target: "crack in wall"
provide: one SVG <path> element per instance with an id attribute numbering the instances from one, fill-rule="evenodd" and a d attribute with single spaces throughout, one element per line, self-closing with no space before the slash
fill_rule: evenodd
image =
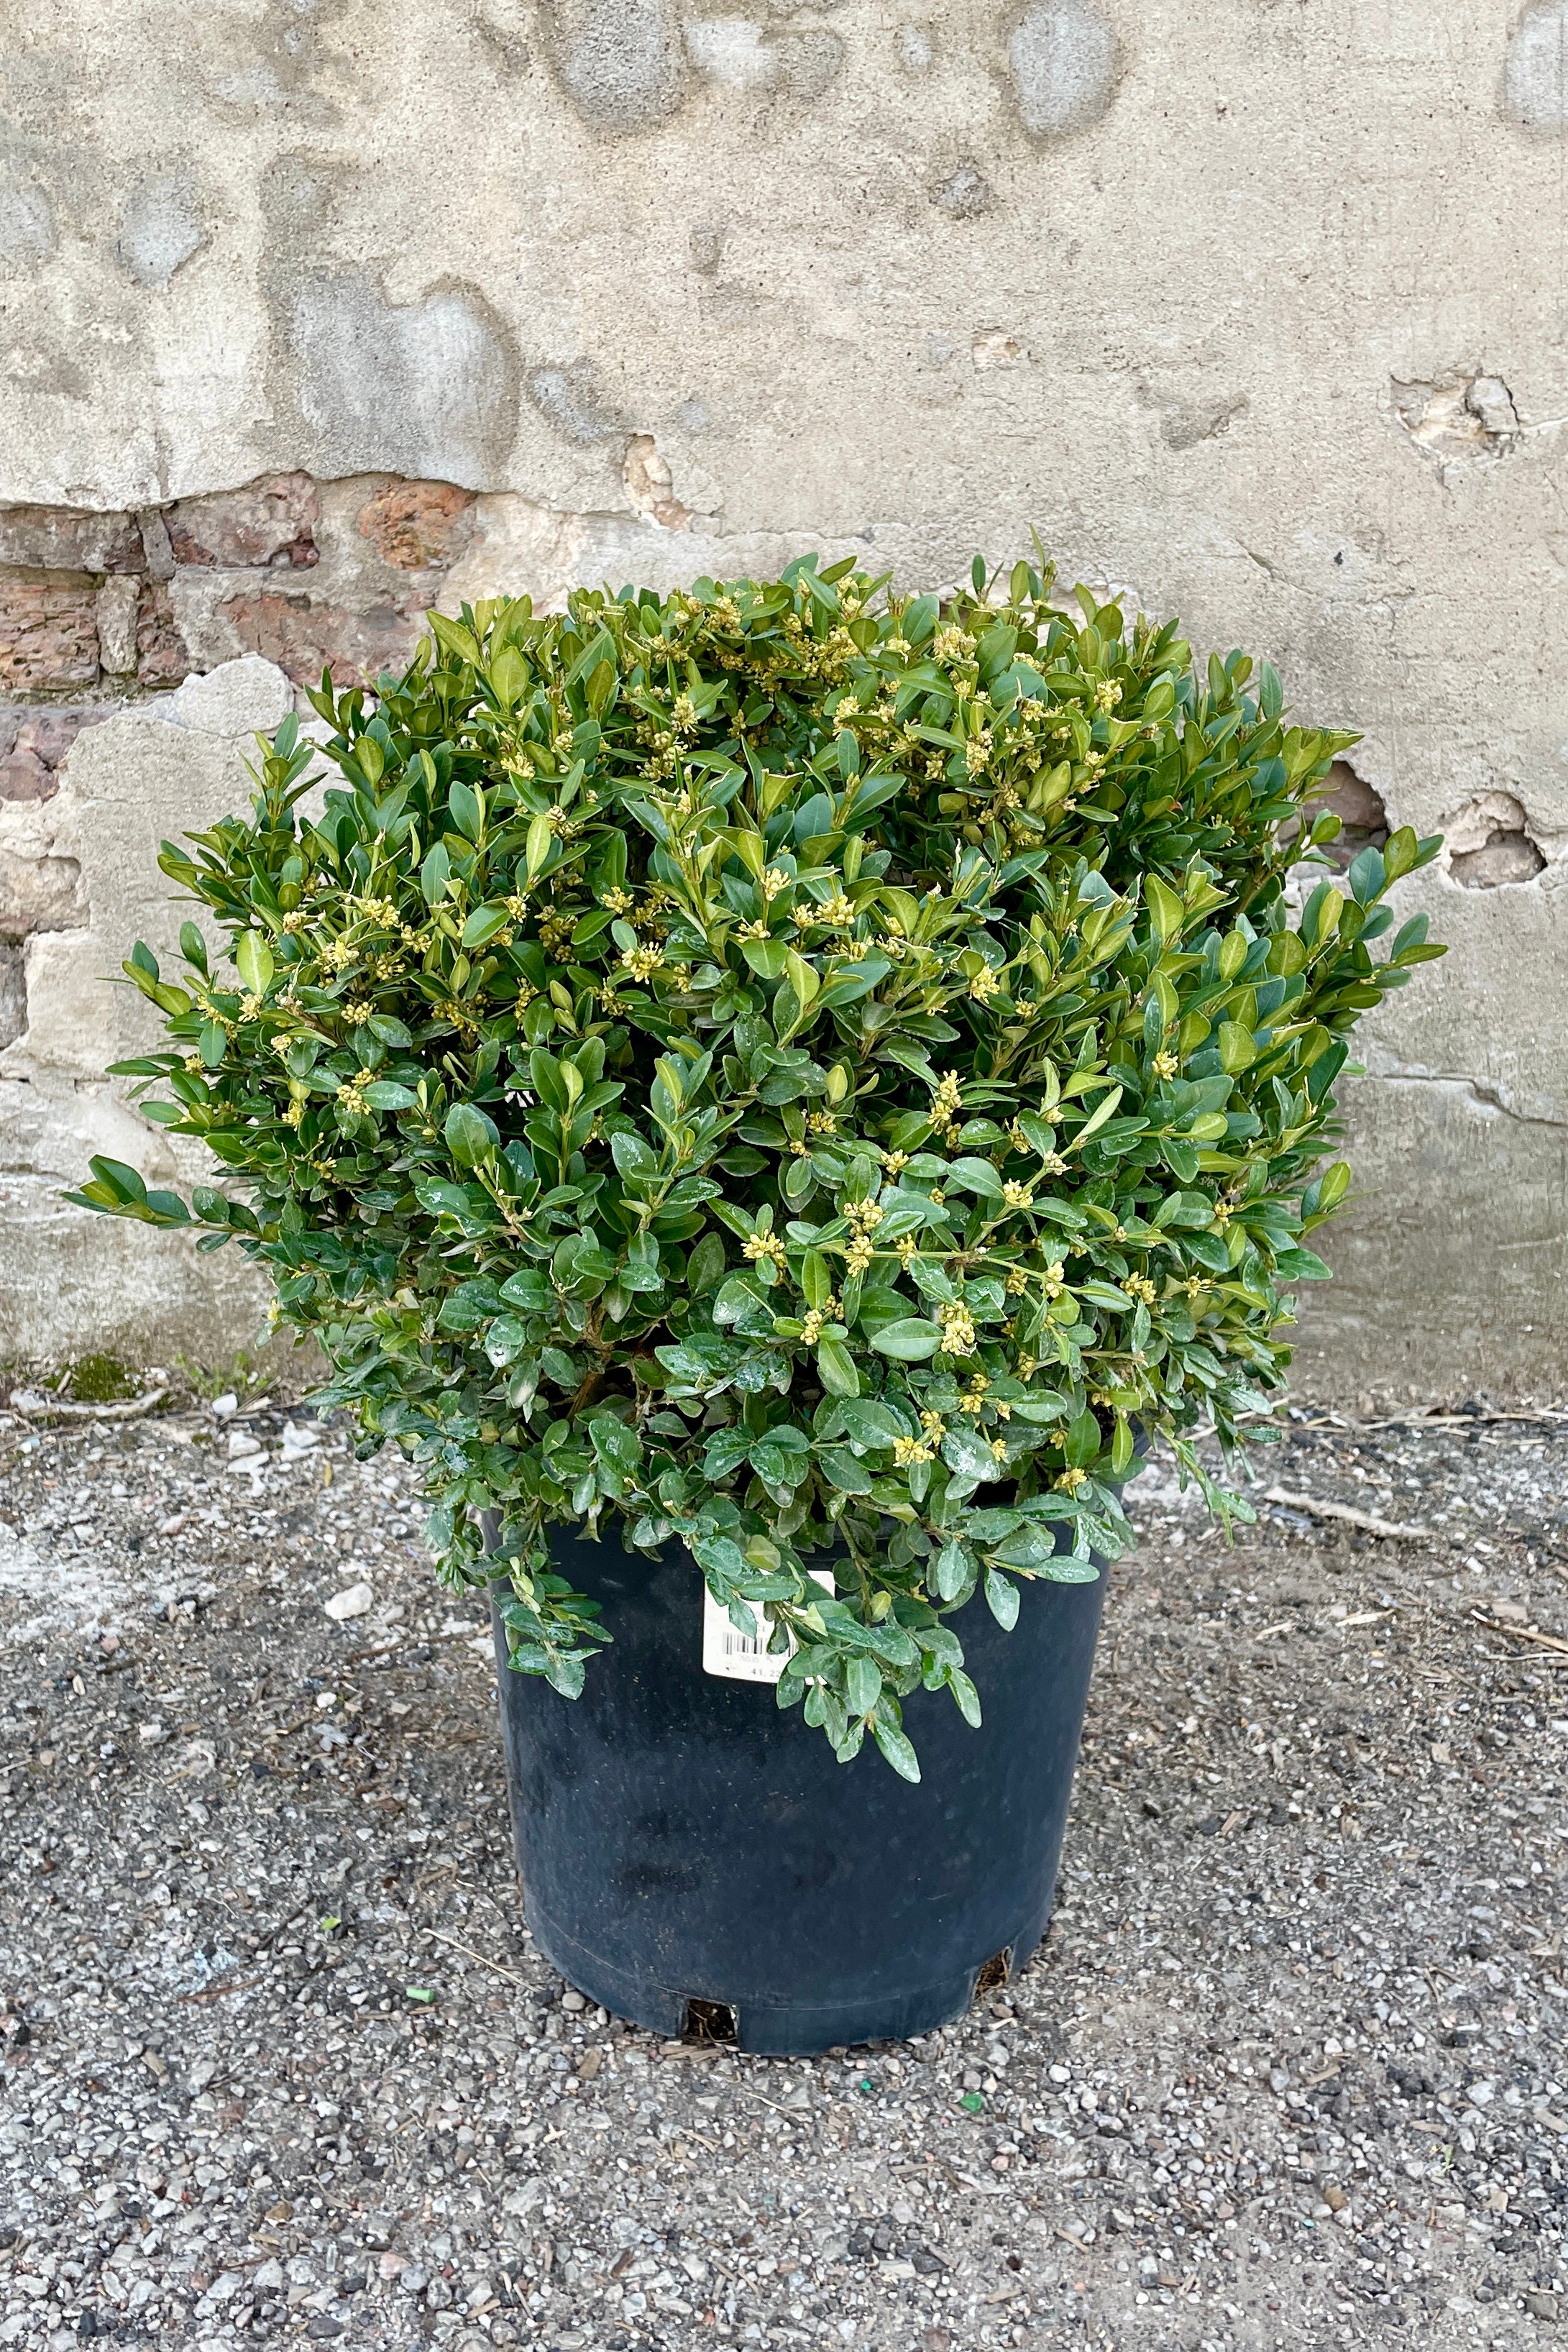
<path id="1" fill-rule="evenodd" d="M 1559 1116 L 1541 1110 L 1522 1108 L 1500 1080 L 1467 1074 L 1405 1068 L 1379 1069 L 1367 1067 L 1364 1079 L 1376 1084 L 1448 1087 L 1465 1091 L 1486 1107 L 1521 1124 L 1568 1130 L 1568 1114 Z"/>

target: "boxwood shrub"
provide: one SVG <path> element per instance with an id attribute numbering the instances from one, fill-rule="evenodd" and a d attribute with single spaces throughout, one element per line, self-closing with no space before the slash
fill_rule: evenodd
<path id="1" fill-rule="evenodd" d="M 1196 1442 L 1266 1433 L 1283 1391 L 1294 1286 L 1328 1270 L 1303 1241 L 1346 1195 L 1333 1097 L 1354 1022 L 1437 949 L 1418 914 L 1395 931 L 1386 893 L 1438 847 L 1403 830 L 1338 874 L 1300 875 L 1339 826 L 1309 804 L 1346 734 L 1286 724 L 1278 676 L 1238 652 L 1198 664 L 1178 633 L 1023 565 L 945 601 L 807 559 L 773 582 L 576 593 L 558 616 L 515 598 L 438 616 L 406 675 L 341 691 L 324 677 L 308 736 L 290 719 L 261 750 L 252 810 L 162 850 L 162 868 L 207 914 L 183 926 L 178 981 L 141 944 L 124 970 L 164 1015 L 169 1047 L 128 1063 L 147 1117 L 208 1147 L 232 1181 L 180 1198 L 102 1159 L 75 1201 L 240 1248 L 269 1271 L 278 1321 L 319 1342 L 369 1452 L 392 1439 L 418 1464 L 447 1584 L 504 1582 L 511 1664 L 572 1696 L 612 1627 L 550 1563 L 552 1527 L 606 1532 L 649 1552 L 680 1541 L 735 1622 L 789 1655 L 777 1692 L 851 1759 L 869 1734 L 895 1769 L 918 1776 L 899 1702 L 922 1685 L 979 1720 L 958 1628 L 975 1593 L 1009 1626 L 1030 1580 L 1089 1580 L 1130 1540 L 1120 1494 L 1142 1439 L 1164 1437 L 1219 1512 L 1250 1514 L 1209 1479 Z M 808 1573 L 831 1559 L 832 1596 Z"/>

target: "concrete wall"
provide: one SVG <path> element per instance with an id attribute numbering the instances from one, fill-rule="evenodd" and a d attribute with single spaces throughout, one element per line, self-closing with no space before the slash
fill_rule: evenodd
<path id="1" fill-rule="evenodd" d="M 1302 1370 L 1322 1391 L 1557 1388 L 1564 1311 L 1566 1048 L 1557 1013 L 1568 822 L 1568 398 L 1563 256 L 1568 83 L 1566 0 L 1436 13 L 1425 0 L 1031 0 L 1017 5 L 718 0 L 426 0 L 417 10 L 363 0 L 46 0 L 8 25 L 0 82 L 0 1170 L 15 1201 L 0 1253 L 1 1352 L 57 1353 L 91 1335 L 162 1347 L 170 1328 L 239 1329 L 253 1306 L 199 1263 L 44 1205 L 92 1133 L 152 1166 L 166 1146 L 117 1105 L 100 1077 L 108 1014 L 83 979 L 116 964 L 131 919 L 167 939 L 151 848 L 237 790 L 238 720 L 327 660 L 370 677 L 412 642 L 423 607 L 504 586 L 557 598 L 575 577 L 653 580 L 770 567 L 811 546 L 936 583 L 1041 536 L 1067 573 L 1183 614 L 1198 641 L 1269 649 L 1303 714 L 1366 730 L 1341 784 L 1364 826 L 1457 824 L 1455 860 L 1417 887 L 1455 952 L 1380 1021 L 1350 1108 L 1364 1196 L 1333 1245 L 1345 1278 L 1312 1321 Z M 251 656 L 215 682 L 205 720 L 167 723 L 185 678 Z"/>

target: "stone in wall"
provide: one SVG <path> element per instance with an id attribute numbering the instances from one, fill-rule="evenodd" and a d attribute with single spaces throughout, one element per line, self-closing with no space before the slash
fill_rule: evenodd
<path id="1" fill-rule="evenodd" d="M 1512 451 L 1522 430 L 1510 387 L 1500 376 L 1486 373 L 1458 373 L 1434 380 L 1390 380 L 1390 395 L 1396 418 L 1416 446 L 1445 469 L 1457 465 L 1493 462 Z"/>
<path id="2" fill-rule="evenodd" d="M 69 794 L 52 791 L 50 795 L 0 801 L 0 939 L 16 943 L 39 931 L 78 927 L 85 922 L 76 809 Z"/>
<path id="3" fill-rule="evenodd" d="M 280 664 L 297 685 L 315 685 L 326 665 L 345 683 L 363 682 L 409 660 L 445 575 L 469 551 L 476 494 L 447 481 L 377 474 L 323 483 L 298 470 L 267 475 L 233 489 L 187 496 L 138 515 L 33 506 L 0 507 L 0 799 L 47 796 L 65 743 L 51 752 L 3 715 L 7 698 L 71 703 L 71 730 L 247 651 Z"/>
<path id="4" fill-rule="evenodd" d="M 99 512 L 68 507 L 0 506 L 0 567 L 93 574 L 136 573 L 144 568 L 143 542 L 134 520 L 126 512 Z"/>
<path id="5" fill-rule="evenodd" d="M 0 185 L 0 280 L 31 271 L 52 256 L 58 242 L 52 206 L 43 190 L 36 185 Z"/>
<path id="6" fill-rule="evenodd" d="M 237 1255 L 198 1259 L 184 1241 L 126 1232 L 62 1202 L 61 1187 L 80 1178 L 90 1154 L 103 1152 L 138 1166 L 149 1181 L 189 1183 L 212 1174 L 205 1154 L 147 1123 L 105 1075 L 107 1063 L 153 1043 L 157 1030 L 140 997 L 108 982 L 138 936 L 169 960 L 182 914 L 155 863 L 160 838 L 209 824 L 246 798 L 243 758 L 254 726 L 276 724 L 293 701 L 288 683 L 270 665 L 245 659 L 130 709 L 77 734 L 59 788 L 49 800 L 0 802 L 0 1330 L 12 1360 L 49 1360 L 94 1344 L 131 1356 L 183 1346 L 205 1361 L 256 1340 L 264 1302 L 262 1284 Z M 45 750 L 59 749 L 64 710 L 36 708 L 19 714 Z"/>
<path id="7" fill-rule="evenodd" d="M 11 577 L 0 581 L 0 688 L 15 690 L 69 689 L 95 683 L 99 675 L 99 646 L 94 587 L 89 583 Z"/>
<path id="8" fill-rule="evenodd" d="M 192 667 L 191 656 L 173 612 L 170 588 L 162 582 L 151 582 L 141 601 L 136 629 L 137 677 L 141 687 L 157 688 L 177 684 Z"/>
<path id="9" fill-rule="evenodd" d="M 0 1052 L 10 1045 L 22 1034 L 26 1019 L 26 1000 L 23 952 L 20 943 L 0 938 Z"/>
<path id="10" fill-rule="evenodd" d="M 384 561 L 402 572 L 444 568 L 464 551 L 469 536 L 475 494 L 444 482 L 393 480 L 365 503 L 357 519 L 360 532 Z"/>
<path id="11" fill-rule="evenodd" d="M 424 627 L 423 608 L 382 604 L 362 612 L 280 592 L 266 591 L 231 597 L 220 610 L 236 642 L 280 667 L 298 686 L 316 686 L 328 667 L 339 687 L 369 684 L 384 670 L 399 671 L 408 664 Z"/>
<path id="12" fill-rule="evenodd" d="M 1467 889 L 1486 889 L 1528 882 L 1545 870 L 1548 860 L 1533 833 L 1524 805 L 1511 793 L 1495 791 L 1482 795 L 1448 821 L 1445 830 L 1449 876 Z"/>
<path id="13" fill-rule="evenodd" d="M 103 712 L 87 708 L 47 705 L 0 707 L 0 801 L 42 801 L 50 798 L 58 788 L 62 765 L 78 732 Z"/>
<path id="14" fill-rule="evenodd" d="M 319 561 L 313 533 L 319 516 L 319 496 L 315 482 L 306 474 L 297 472 L 264 477 L 238 490 L 181 499 L 163 511 L 170 548 L 176 565 L 310 569 Z"/>
<path id="15" fill-rule="evenodd" d="M 95 600 L 95 615 L 98 634 L 99 669 L 107 679 L 122 680 L 133 677 L 138 667 L 140 629 L 142 604 L 142 583 L 133 576 L 110 575 L 99 588 Z"/>

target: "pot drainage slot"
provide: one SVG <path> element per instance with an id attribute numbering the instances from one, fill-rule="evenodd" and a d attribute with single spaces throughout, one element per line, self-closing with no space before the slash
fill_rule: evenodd
<path id="1" fill-rule="evenodd" d="M 692 1998 L 686 2000 L 682 2039 L 689 2042 L 735 2045 L 737 2040 L 737 2012 L 733 2005 L 704 1999 Z"/>
<path id="2" fill-rule="evenodd" d="M 976 1996 L 1002 1987 L 1009 1980 L 1012 1955 L 1011 1948 L 1005 1948 L 986 1962 L 977 1972 L 975 1988 Z"/>

